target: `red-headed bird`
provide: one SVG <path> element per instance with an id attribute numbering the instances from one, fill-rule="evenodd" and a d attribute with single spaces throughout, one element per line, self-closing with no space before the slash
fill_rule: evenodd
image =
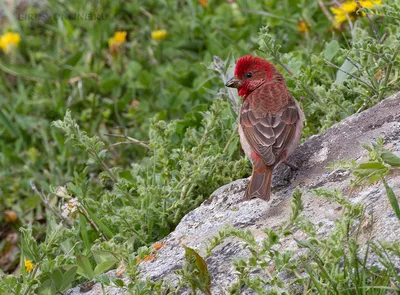
<path id="1" fill-rule="evenodd" d="M 238 93 L 242 100 L 240 115 L 239 132 L 241 145 L 245 153 L 250 159 L 253 165 L 252 176 L 243 200 L 248 200 L 256 197 L 268 201 L 271 195 L 271 182 L 273 169 L 283 162 L 287 163 L 286 159 L 294 150 L 298 144 L 301 134 L 304 116 L 296 101 L 290 93 L 286 85 L 283 75 L 269 61 L 252 55 L 240 57 L 236 65 L 233 78 L 228 81 L 225 86 L 239 89 Z"/>

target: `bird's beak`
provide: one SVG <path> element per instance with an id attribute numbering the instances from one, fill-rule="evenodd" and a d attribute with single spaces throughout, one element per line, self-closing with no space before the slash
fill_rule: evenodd
<path id="1" fill-rule="evenodd" d="M 235 88 L 240 88 L 241 84 L 242 86 L 242 81 L 239 79 L 235 77 L 232 77 L 231 79 L 227 81 L 225 85 L 226 87 Z"/>

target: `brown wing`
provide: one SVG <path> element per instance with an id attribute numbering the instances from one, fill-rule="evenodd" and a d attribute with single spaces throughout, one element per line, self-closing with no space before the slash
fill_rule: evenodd
<path id="1" fill-rule="evenodd" d="M 266 165 L 271 166 L 280 161 L 282 154 L 293 139 L 296 131 L 296 123 L 299 119 L 299 112 L 295 102 L 292 98 L 283 110 L 279 112 L 262 115 L 251 109 L 249 103 L 245 102 L 242 106 L 241 111 L 240 123 L 244 134 L 249 144 L 254 151 L 262 157 Z"/>

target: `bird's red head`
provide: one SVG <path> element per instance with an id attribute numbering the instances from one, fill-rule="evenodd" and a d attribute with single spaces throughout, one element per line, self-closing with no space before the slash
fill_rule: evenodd
<path id="1" fill-rule="evenodd" d="M 277 70 L 274 65 L 262 58 L 250 55 L 239 58 L 237 62 L 234 72 L 234 77 L 227 82 L 226 85 L 228 87 L 238 88 L 238 95 L 245 98 L 249 93 L 253 91 L 257 88 L 265 83 L 270 82 L 277 79 L 277 82 L 283 81 L 283 77 L 281 75 Z"/>

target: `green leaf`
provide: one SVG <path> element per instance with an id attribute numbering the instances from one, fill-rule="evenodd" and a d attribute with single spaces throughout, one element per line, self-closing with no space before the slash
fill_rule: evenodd
<path id="1" fill-rule="evenodd" d="M 34 264 L 38 263 L 39 261 L 39 256 L 40 258 L 39 251 L 37 241 L 33 238 L 31 229 L 20 228 L 20 229 L 22 236 L 22 241 L 21 241 L 23 252 L 26 257 L 24 258 L 32 260 Z M 25 267 L 22 268 L 25 270 Z"/>
<path id="2" fill-rule="evenodd" d="M 0 70 L 12 75 L 22 77 L 31 80 L 38 81 L 43 80 L 52 81 L 56 79 L 57 77 L 48 73 L 49 72 L 45 71 L 38 67 L 34 68 L 30 68 L 26 65 L 19 65 L 9 64 L 2 62 L 0 62 Z"/>
<path id="3" fill-rule="evenodd" d="M 329 61 L 331 61 L 335 56 L 340 49 L 340 46 L 338 41 L 336 40 L 332 40 L 326 47 L 324 51 L 324 58 Z"/>
<path id="4" fill-rule="evenodd" d="M 349 76 L 349 72 L 351 74 L 357 71 L 357 69 L 351 62 L 346 59 L 345 61 L 337 72 L 336 77 L 334 84 L 343 84 L 343 83 L 347 78 Z"/>
<path id="5" fill-rule="evenodd" d="M 50 276 L 51 279 L 56 289 L 56 290 L 60 290 L 61 287 L 63 283 L 63 276 L 61 271 L 60 268 L 57 268 L 53 270 Z"/>
<path id="6" fill-rule="evenodd" d="M 185 250 L 185 259 L 189 269 L 192 270 L 192 275 L 198 275 L 198 284 L 196 285 L 201 291 L 207 295 L 211 295 L 211 281 L 210 276 L 207 265 L 205 261 L 194 249 L 184 246 Z"/>
<path id="7" fill-rule="evenodd" d="M 120 78 L 114 77 L 115 78 L 110 78 L 102 79 L 100 83 L 100 86 L 103 92 L 107 92 L 105 93 L 111 92 L 112 89 L 113 91 L 113 88 L 118 87 L 120 84 Z"/>
<path id="8" fill-rule="evenodd" d="M 108 261 L 101 263 L 96 266 L 94 270 L 94 276 L 96 276 L 105 272 L 109 270 L 115 265 L 116 261 Z"/>
<path id="9" fill-rule="evenodd" d="M 239 144 L 239 137 L 235 137 L 231 142 L 228 147 L 227 149 L 227 153 L 230 159 L 231 158 L 232 158 L 234 153 L 237 151 Z"/>
<path id="10" fill-rule="evenodd" d="M 384 150 L 381 154 L 381 157 L 383 161 L 393 167 L 400 167 L 400 158 L 395 155 L 389 151 L 388 150 Z"/>
<path id="11" fill-rule="evenodd" d="M 53 60 L 52 59 L 50 60 L 43 60 L 41 64 L 46 72 L 47 73 L 55 77 L 59 77 L 60 69 L 59 65 Z"/>
<path id="12" fill-rule="evenodd" d="M 26 209 L 31 210 L 35 208 L 36 206 L 40 205 L 42 201 L 38 195 L 33 195 L 25 201 L 23 205 L 23 208 Z"/>
<path id="13" fill-rule="evenodd" d="M 98 250 L 93 250 L 93 255 L 95 260 L 97 264 L 100 264 L 104 262 L 110 262 L 110 261 L 114 263 L 118 261 L 116 257 L 111 253 L 106 251 L 99 250 L 97 249 Z"/>
<path id="14" fill-rule="evenodd" d="M 94 277 L 94 273 L 92 267 L 88 258 L 82 255 L 78 255 L 80 256 L 77 256 L 77 260 L 78 268 L 77 273 L 89 279 L 91 279 Z"/>
<path id="15" fill-rule="evenodd" d="M 113 282 L 119 287 L 124 287 L 125 285 L 124 281 L 120 279 L 117 279 Z"/>
<path id="16" fill-rule="evenodd" d="M 70 76 L 72 69 L 79 61 L 83 55 L 83 51 L 79 51 L 77 52 L 68 58 L 63 66 L 63 71 L 62 69 L 61 77 L 64 79 L 68 79 Z"/>
<path id="17" fill-rule="evenodd" d="M 86 249 L 90 249 L 91 248 L 91 244 L 89 238 L 88 232 L 86 227 L 87 223 L 86 219 L 83 214 L 80 213 L 79 216 L 79 227 L 83 243 Z"/>
<path id="18" fill-rule="evenodd" d="M 74 266 L 69 269 L 63 274 L 63 280 L 61 286 L 60 285 L 59 291 L 64 291 L 68 289 L 70 285 L 75 279 L 78 267 L 76 266 Z"/>
<path id="19" fill-rule="evenodd" d="M 9 115 L 3 107 L 0 107 L 0 125 L 4 126 L 12 136 L 16 137 L 20 134 L 19 130 L 14 126 L 16 126 L 15 123 L 13 123 Z"/>
<path id="20" fill-rule="evenodd" d="M 363 163 L 358 166 L 354 171 L 354 175 L 358 176 L 359 177 L 370 177 L 376 175 L 384 176 L 389 170 L 386 166 L 380 163 L 376 162 L 370 162 L 366 163 Z"/>
<path id="21" fill-rule="evenodd" d="M 400 209 L 398 201 L 395 194 L 394 193 L 393 189 L 389 186 L 384 178 L 382 178 L 382 180 L 384 184 L 386 192 L 392 207 L 396 215 L 400 222 Z"/>
<path id="22" fill-rule="evenodd" d="M 143 68 L 141 64 L 139 62 L 135 61 L 130 61 L 127 65 L 127 72 L 129 76 L 129 78 L 134 78 L 140 73 Z"/>
<path id="23" fill-rule="evenodd" d="M 96 216 L 97 215 L 93 213 L 87 208 L 85 208 L 87 211 L 90 217 L 94 222 L 96 224 L 97 224 L 100 229 L 108 238 L 112 238 L 114 235 L 112 231 Z"/>

